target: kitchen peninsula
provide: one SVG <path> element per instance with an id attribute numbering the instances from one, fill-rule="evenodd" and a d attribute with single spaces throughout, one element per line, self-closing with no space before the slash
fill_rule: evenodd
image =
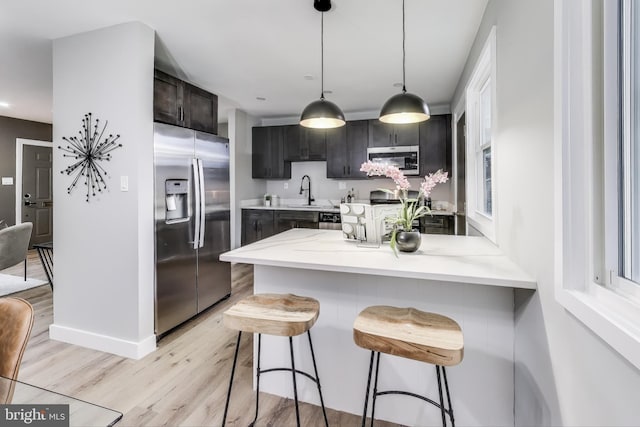
<path id="1" fill-rule="evenodd" d="M 424 235 L 421 247 L 416 253 L 395 255 L 387 244 L 377 247 L 359 247 L 356 242 L 345 242 L 339 230 L 293 229 L 223 254 L 220 260 L 254 264 L 254 293 L 291 293 L 316 298 L 321 304 L 320 316 L 312 331 L 325 402 L 328 407 L 356 414 L 361 414 L 370 353 L 356 346 L 352 338 L 353 321 L 360 311 L 370 305 L 408 306 L 449 316 L 459 323 L 464 333 L 465 355 L 463 362 L 448 372 L 456 420 L 461 425 L 513 425 L 514 368 L 514 288 L 536 290 L 536 283 L 484 237 Z M 418 362 L 383 355 L 379 389 L 404 389 L 437 397 L 434 368 Z M 376 402 L 376 418 L 410 425 L 440 422 L 438 409 L 417 400 L 399 396 L 386 396 Z M 263 336 L 262 367 L 279 365 L 290 356 L 283 337 Z M 266 375 L 261 378 L 261 391 L 292 397 L 291 385 L 278 375 Z M 318 404 L 315 384 L 303 380 L 299 382 L 299 399 Z M 311 367 L 311 358 L 303 341 L 294 340 L 298 360 L 303 370 Z"/>

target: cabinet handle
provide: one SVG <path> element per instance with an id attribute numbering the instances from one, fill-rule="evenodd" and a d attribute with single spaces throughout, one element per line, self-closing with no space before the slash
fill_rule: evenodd
<path id="1" fill-rule="evenodd" d="M 398 143 L 398 138 L 396 133 L 395 136 L 394 134 L 395 140 L 394 145 L 397 145 Z"/>
<path id="2" fill-rule="evenodd" d="M 343 175 L 346 175 L 346 166 L 343 166 Z"/>
<path id="3" fill-rule="evenodd" d="M 182 106 L 179 106 L 178 109 L 179 117 L 179 121 L 184 121 L 184 111 Z"/>
<path id="4" fill-rule="evenodd" d="M 392 136 L 394 135 L 390 134 L 389 135 L 389 145 L 392 145 Z"/>

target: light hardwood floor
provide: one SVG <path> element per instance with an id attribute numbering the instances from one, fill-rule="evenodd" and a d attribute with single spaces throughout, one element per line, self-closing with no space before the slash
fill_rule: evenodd
<path id="1" fill-rule="evenodd" d="M 48 336 L 48 328 L 53 320 L 52 291 L 47 285 L 13 294 L 28 300 L 34 307 L 36 317 L 32 334 L 23 359 L 19 376 L 20 380 L 120 411 L 125 415 L 118 426 L 217 426 L 221 423 L 237 333 L 222 326 L 223 310 L 253 291 L 253 267 L 249 265 L 234 265 L 232 269 L 232 296 L 178 328 L 159 342 L 157 350 L 138 361 L 51 340 Z M 243 334 L 227 425 L 246 426 L 254 418 L 255 394 L 252 389 L 252 339 L 250 334 Z M 261 392 L 260 399 L 260 413 L 256 426 L 295 426 L 295 413 L 293 401 Z M 300 409 L 302 426 L 324 426 L 320 407 L 301 402 Z M 360 417 L 333 410 L 327 410 L 330 426 L 360 426 Z M 47 280 L 36 253 L 29 251 L 28 276 Z M 21 275 L 23 264 L 2 271 L 6 274 Z M 332 368 L 318 361 L 321 380 Z M 395 424 L 376 422 L 377 426 L 389 427 Z M 290 381 L 290 376 L 283 374 L 283 381 Z"/>

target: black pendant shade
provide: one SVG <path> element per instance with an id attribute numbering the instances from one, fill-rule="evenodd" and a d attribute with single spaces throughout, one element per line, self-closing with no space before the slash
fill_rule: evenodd
<path id="1" fill-rule="evenodd" d="M 303 111 L 300 118 L 300 125 L 305 127 L 323 129 L 342 127 L 346 124 L 345 118 L 341 109 L 335 104 L 329 101 L 324 98 L 324 86 L 323 69 L 324 71 L 323 25 L 324 11 L 331 9 L 330 1 L 314 1 L 317 10 L 321 11 L 321 99 L 311 102 Z"/>
<path id="2" fill-rule="evenodd" d="M 345 121 L 344 114 L 338 106 L 332 102 L 326 100 L 323 96 L 321 99 L 311 102 L 303 111 L 300 120 L 300 125 L 311 128 L 320 128 L 322 129 L 339 127 L 345 125 Z"/>
<path id="3" fill-rule="evenodd" d="M 379 120 L 386 123 L 403 124 L 420 122 L 428 120 L 430 116 L 429 108 L 422 98 L 410 93 L 404 92 L 393 96 L 386 101 L 381 110 Z"/>
<path id="4" fill-rule="evenodd" d="M 422 122 L 428 120 L 430 116 L 429 108 L 423 99 L 415 94 L 407 93 L 405 85 L 406 70 L 405 61 L 406 63 L 405 41 L 405 1 L 403 0 L 402 5 L 402 32 L 403 84 L 402 93 L 393 96 L 386 101 L 381 110 L 379 120 L 386 123 L 402 124 Z"/>

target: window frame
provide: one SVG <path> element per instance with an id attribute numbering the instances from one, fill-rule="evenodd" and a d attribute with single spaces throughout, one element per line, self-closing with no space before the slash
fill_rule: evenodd
<path id="1" fill-rule="evenodd" d="M 620 291 L 619 282 L 612 277 L 610 266 L 617 263 L 618 228 L 617 179 L 607 179 L 612 169 L 617 170 L 619 159 L 619 138 L 618 19 L 617 2 L 561 0 L 554 3 L 555 29 L 554 52 L 554 172 L 561 185 L 557 185 L 554 192 L 556 237 L 555 248 L 555 298 L 560 304 L 636 367 L 640 367 L 640 307 L 629 294 Z M 615 236 L 610 232 L 613 225 Z"/>
<path id="2" fill-rule="evenodd" d="M 497 220 L 496 197 L 496 145 L 495 141 L 496 119 L 496 29 L 494 25 L 490 31 L 465 88 L 466 110 L 467 115 L 466 126 L 467 133 L 466 138 L 466 172 L 467 220 L 469 224 L 493 242 L 497 244 L 496 225 Z M 485 129 L 482 115 L 481 94 L 489 86 L 490 104 L 490 119 L 491 127 L 489 140 L 485 141 Z M 491 178 L 490 190 L 491 212 L 485 212 L 486 197 L 485 184 L 484 151 L 490 149 L 491 160 L 490 173 Z"/>

